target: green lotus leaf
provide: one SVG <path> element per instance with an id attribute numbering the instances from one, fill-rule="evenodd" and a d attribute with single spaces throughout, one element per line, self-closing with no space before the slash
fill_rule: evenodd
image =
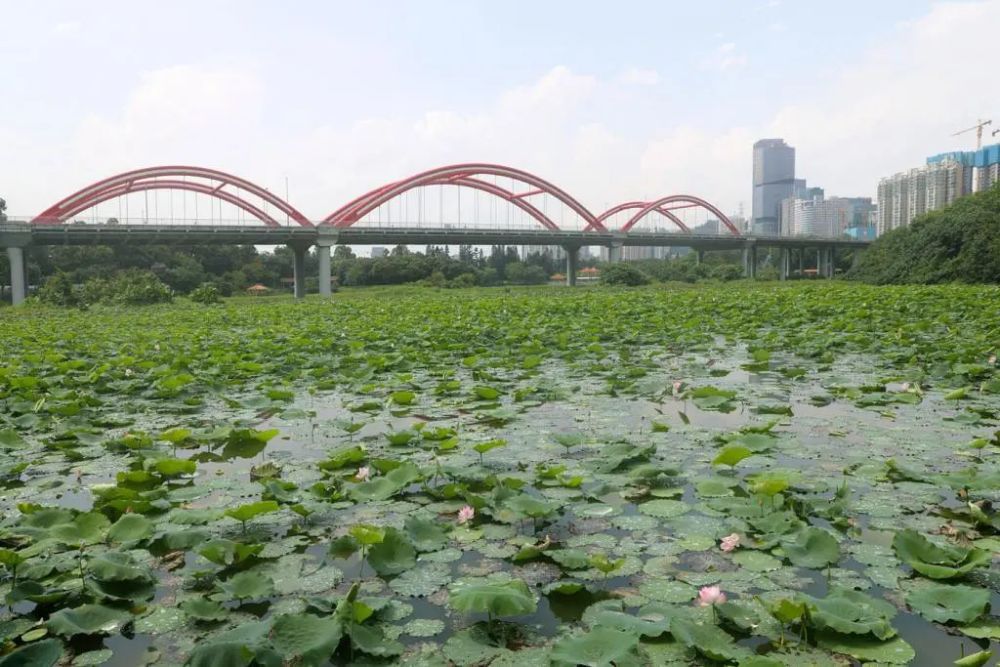
<path id="1" fill-rule="evenodd" d="M 988 662 L 993 655 L 993 650 L 983 650 L 955 660 L 953 664 L 957 667 L 980 667 Z"/>
<path id="2" fill-rule="evenodd" d="M 450 606 L 459 612 L 468 613 L 486 613 L 493 617 L 515 616 L 533 613 L 537 607 L 536 600 L 527 585 L 522 580 L 513 580 L 503 583 L 471 584 L 458 584 L 451 589 L 449 597 Z"/>
<path id="3" fill-rule="evenodd" d="M 50 533 L 51 537 L 63 543 L 75 546 L 99 543 L 104 540 L 111 523 L 103 514 L 97 512 L 79 513 L 71 522 L 52 526 Z"/>
<path id="4" fill-rule="evenodd" d="M 869 596 L 859 591 L 835 587 L 822 599 L 810 599 L 810 619 L 814 626 L 821 630 L 826 629 L 845 634 L 870 634 L 881 640 L 889 639 L 897 634 L 890 622 L 896 613 L 895 607 L 889 603 Z"/>
<path id="5" fill-rule="evenodd" d="M 258 516 L 268 513 L 279 511 L 281 506 L 275 501 L 261 501 L 245 504 L 225 511 L 225 516 L 232 518 L 245 524 L 247 522 Z"/>
<path id="6" fill-rule="evenodd" d="M 364 461 L 367 454 L 361 446 L 352 446 L 337 450 L 331 453 L 326 460 L 322 461 L 318 464 L 320 469 L 324 471 L 331 471 L 338 470 L 347 466 Z"/>
<path id="7" fill-rule="evenodd" d="M 403 653 L 404 649 L 403 645 L 398 642 L 386 638 L 381 629 L 376 626 L 368 626 L 352 623 L 346 628 L 352 644 L 355 649 L 376 657 L 388 657 L 397 656 Z"/>
<path id="8" fill-rule="evenodd" d="M 433 520 L 409 516 L 405 521 L 404 528 L 414 546 L 418 551 L 425 552 L 435 551 L 445 546 L 448 541 L 448 535 L 443 525 Z"/>
<path id="9" fill-rule="evenodd" d="M 556 549 L 547 551 L 546 555 L 565 569 L 570 570 L 575 570 L 584 569 L 590 566 L 589 558 L 587 553 L 581 550 L 575 549 Z"/>
<path id="10" fill-rule="evenodd" d="M 397 391 L 392 393 L 390 397 L 392 402 L 397 405 L 408 406 L 414 402 L 416 395 L 413 391 L 404 390 L 402 391 Z"/>
<path id="11" fill-rule="evenodd" d="M 220 538 L 206 543 L 197 551 L 201 556 L 218 565 L 226 567 L 235 564 L 239 564 L 252 557 L 261 553 L 264 548 L 264 544 L 246 544 Z"/>
<path id="12" fill-rule="evenodd" d="M 273 649 L 281 655 L 285 663 L 313 667 L 326 664 L 339 644 L 344 632 L 343 624 L 335 617 L 322 618 L 308 614 L 286 614 L 277 617 L 273 622 L 269 635 Z"/>
<path id="13" fill-rule="evenodd" d="M 369 501 L 386 500 L 418 481 L 422 478 L 419 468 L 414 464 L 406 462 L 390 471 L 386 474 L 367 482 L 351 485 L 348 492 L 352 499 L 359 502 Z"/>
<path id="14" fill-rule="evenodd" d="M 26 444 L 25 440 L 15 431 L 11 429 L 0 429 L 0 449 L 12 449 L 21 447 Z"/>
<path id="15" fill-rule="evenodd" d="M 131 617 L 128 613 L 101 605 L 91 604 L 85 604 L 78 607 L 62 609 L 53 613 L 47 622 L 47 627 L 54 633 L 67 638 L 79 635 L 109 634 L 126 622 Z"/>
<path id="16" fill-rule="evenodd" d="M 164 477 L 171 478 L 194 474 L 196 472 L 197 466 L 195 462 L 187 459 L 166 458 L 168 459 L 161 459 L 155 462 L 154 467 L 157 473 Z"/>
<path id="17" fill-rule="evenodd" d="M 742 655 L 750 653 L 735 644 L 733 637 L 717 626 L 697 622 L 684 616 L 675 616 L 670 621 L 670 631 L 677 640 L 708 658 L 713 660 L 726 661 L 738 659 Z"/>
<path id="18" fill-rule="evenodd" d="M 893 547 L 898 557 L 919 573 L 933 579 L 947 579 L 963 576 L 975 568 L 987 565 L 991 562 L 991 556 L 989 552 L 978 548 L 936 544 L 911 528 L 896 532 L 893 541 Z"/>
<path id="19" fill-rule="evenodd" d="M 219 588 L 232 598 L 241 600 L 246 599 L 258 599 L 271 595 L 274 590 L 274 582 L 270 577 L 251 571 L 237 573 L 227 580 L 218 583 Z"/>
<path id="20" fill-rule="evenodd" d="M 669 631 L 670 617 L 651 615 L 647 618 L 642 616 L 636 616 L 624 612 L 624 604 L 619 600 L 605 600 L 592 605 L 584 612 L 583 621 L 593 628 L 602 627 L 612 628 L 647 637 L 657 637 Z"/>
<path id="21" fill-rule="evenodd" d="M 217 602 L 207 598 L 199 597 L 185 600 L 179 606 L 186 615 L 198 621 L 211 622 L 216 622 L 224 620 L 228 617 L 230 612 Z"/>
<path id="22" fill-rule="evenodd" d="M 679 516 L 686 513 L 691 510 L 691 506 L 684 502 L 679 500 L 667 499 L 657 499 L 642 503 L 637 507 L 641 513 L 658 518 L 671 518 Z"/>
<path id="23" fill-rule="evenodd" d="M 222 641 L 215 641 L 210 643 L 196 646 L 189 657 L 186 667 L 247 667 L 254 659 L 254 653 L 245 643 L 233 641 L 228 642 Z"/>
<path id="24" fill-rule="evenodd" d="M 915 611 L 929 620 L 941 623 L 955 622 L 969 624 L 977 620 L 988 608 L 991 593 L 986 589 L 960 585 L 931 585 L 915 589 L 906 596 L 906 603 Z"/>
<path id="25" fill-rule="evenodd" d="M 404 532 L 391 527 L 385 529 L 383 539 L 369 548 L 367 555 L 368 562 L 381 576 L 390 576 L 399 574 L 413 567 L 416 562 L 416 551 Z"/>
<path id="26" fill-rule="evenodd" d="M 820 569 L 837 562 L 840 557 L 840 549 L 837 541 L 828 531 L 818 528 L 809 526 L 804 528 L 782 541 L 782 548 L 786 557 L 796 566 L 814 569 Z"/>
<path id="27" fill-rule="evenodd" d="M 367 524 L 359 524 L 352 526 L 349 530 L 350 536 L 354 538 L 359 545 L 364 546 L 371 546 L 380 543 L 385 537 L 386 529 L 384 528 Z"/>
<path id="28" fill-rule="evenodd" d="M 91 575 L 101 581 L 122 581 L 153 580 L 148 567 L 137 563 L 130 555 L 118 552 L 108 552 L 90 560 L 87 567 Z"/>
<path id="29" fill-rule="evenodd" d="M 722 450 L 712 461 L 712 465 L 724 465 L 734 467 L 741 461 L 746 458 L 753 456 L 754 452 L 749 449 L 749 448 L 737 445 L 729 445 Z"/>
<path id="30" fill-rule="evenodd" d="M 62 643 L 56 639 L 47 639 L 22 646 L 0 658 L 0 667 L 52 667 L 63 657 L 63 650 Z"/>
<path id="31" fill-rule="evenodd" d="M 862 661 L 892 664 L 909 664 L 916 656 L 915 652 L 911 645 L 898 636 L 887 640 L 880 640 L 869 635 L 844 635 L 824 632 L 819 634 L 817 638 L 818 645 L 828 650 L 850 656 Z"/>
<path id="32" fill-rule="evenodd" d="M 140 514 L 130 513 L 121 516 L 110 528 L 108 532 L 108 539 L 113 542 L 122 543 L 137 542 L 151 537 L 154 531 L 154 523 Z"/>
<path id="33" fill-rule="evenodd" d="M 638 657 L 635 653 L 639 640 L 638 634 L 609 627 L 598 626 L 585 633 L 564 637 L 554 644 L 550 656 L 554 664 L 575 666 L 580 665 L 591 667 L 603 667 L 614 664 L 639 664 Z"/>
<path id="34" fill-rule="evenodd" d="M 558 509 L 558 504 L 537 498 L 529 494 L 523 493 L 511 498 L 504 503 L 504 507 L 512 511 L 521 516 L 533 518 L 543 518 L 553 513 Z"/>
<path id="35" fill-rule="evenodd" d="M 502 439 L 495 439 L 474 445 L 473 448 L 476 452 L 482 455 L 494 449 L 508 446 L 507 445 L 507 441 Z"/>

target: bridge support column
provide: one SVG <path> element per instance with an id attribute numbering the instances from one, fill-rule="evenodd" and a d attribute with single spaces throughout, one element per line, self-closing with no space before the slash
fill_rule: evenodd
<path id="1" fill-rule="evenodd" d="M 12 304 L 16 306 L 21 304 L 27 296 L 27 279 L 26 264 L 24 258 L 24 249 L 21 247 L 8 247 L 7 251 L 10 267 L 11 276 Z"/>
<path id="2" fill-rule="evenodd" d="M 835 268 L 836 248 L 832 246 L 827 249 L 827 278 L 832 279 L 835 275 Z"/>
<path id="3" fill-rule="evenodd" d="M 331 296 L 331 254 L 329 245 L 317 245 L 318 271 L 318 289 L 321 297 L 326 298 Z"/>
<path id="4" fill-rule="evenodd" d="M 779 279 L 784 282 L 788 279 L 790 271 L 790 252 L 788 248 L 781 248 L 779 251 Z"/>
<path id="5" fill-rule="evenodd" d="M 611 244 L 608 248 L 608 259 L 609 263 L 616 263 L 622 261 L 622 254 L 623 244 Z"/>
<path id="6" fill-rule="evenodd" d="M 566 253 L 566 284 L 571 287 L 576 285 L 579 254 L 579 248 L 574 246 L 566 246 L 564 249 Z"/>
<path id="7" fill-rule="evenodd" d="M 743 252 L 744 274 L 746 278 L 752 279 L 756 278 L 757 260 L 758 260 L 756 244 L 751 244 L 744 247 Z"/>
<path id="8" fill-rule="evenodd" d="M 799 279 L 804 278 L 804 260 L 805 248 L 799 248 L 798 253 L 798 269 Z"/>
<path id="9" fill-rule="evenodd" d="M 701 265 L 704 260 L 704 255 L 705 251 L 700 249 L 695 249 L 695 261 L 696 265 Z"/>
<path id="10" fill-rule="evenodd" d="M 291 248 L 293 252 L 293 291 L 295 299 L 301 299 L 305 297 L 305 262 L 308 246 L 302 245 L 292 245 Z"/>

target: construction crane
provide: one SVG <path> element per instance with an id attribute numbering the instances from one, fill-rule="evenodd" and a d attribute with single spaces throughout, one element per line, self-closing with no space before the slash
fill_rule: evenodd
<path id="1" fill-rule="evenodd" d="M 977 151 L 982 147 L 982 141 L 983 127 L 992 124 L 992 119 L 987 120 L 979 119 L 978 123 L 971 127 L 955 133 L 951 136 L 958 136 L 971 131 L 975 130 L 977 139 Z M 993 132 L 994 136 L 997 132 Z"/>

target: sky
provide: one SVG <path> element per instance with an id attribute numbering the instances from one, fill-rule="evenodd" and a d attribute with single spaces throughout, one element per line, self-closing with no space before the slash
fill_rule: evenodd
<path id="1" fill-rule="evenodd" d="M 525 169 L 561 186 L 596 212 L 621 201 L 682 193 L 702 196 L 727 212 L 750 211 L 752 143 L 762 137 L 781 137 L 797 149 L 797 176 L 826 189 L 827 195 L 874 196 L 878 178 L 922 164 L 928 154 L 975 147 L 975 133 L 950 136 L 982 117 L 1000 121 L 996 42 L 1000 1 L 851 0 L 553 1 L 298 1 L 206 0 L 163 3 L 0 0 L 4 36 L 0 40 L 0 191 L 11 215 L 31 215 L 92 181 L 132 168 L 161 164 L 191 164 L 226 170 L 282 193 L 288 178 L 290 202 L 316 220 L 364 191 L 422 170 L 456 162 L 495 162 Z"/>

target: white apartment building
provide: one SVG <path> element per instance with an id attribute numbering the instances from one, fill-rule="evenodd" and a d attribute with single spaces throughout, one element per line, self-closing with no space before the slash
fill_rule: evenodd
<path id="1" fill-rule="evenodd" d="M 909 225 L 914 218 L 927 212 L 943 208 L 969 192 L 968 184 L 969 178 L 968 168 L 959 161 L 945 159 L 880 180 L 878 188 L 878 200 L 877 231 L 879 235 L 896 228 Z"/>

